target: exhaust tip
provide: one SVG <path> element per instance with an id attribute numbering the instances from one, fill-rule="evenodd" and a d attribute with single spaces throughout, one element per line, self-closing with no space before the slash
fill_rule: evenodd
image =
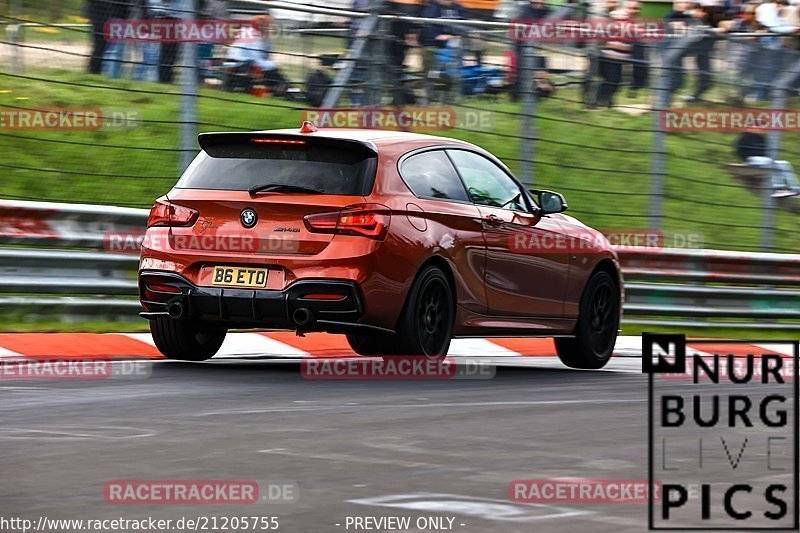
<path id="1" fill-rule="evenodd" d="M 314 316 L 311 310 L 307 308 L 300 308 L 295 310 L 292 317 L 294 321 L 297 326 L 306 326 L 314 321 Z"/>
<path id="2" fill-rule="evenodd" d="M 174 302 L 168 306 L 167 310 L 169 315 L 173 319 L 178 319 L 182 317 L 184 311 L 183 306 L 180 302 Z"/>

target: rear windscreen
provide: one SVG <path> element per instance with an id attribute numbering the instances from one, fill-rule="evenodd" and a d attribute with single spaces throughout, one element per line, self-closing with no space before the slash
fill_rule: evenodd
<path id="1" fill-rule="evenodd" d="M 269 184 L 287 185 L 306 188 L 325 194 L 348 195 L 370 195 L 374 179 L 376 164 L 376 155 L 359 147 L 332 146 L 326 145 L 267 143 L 254 143 L 221 144 L 206 147 L 186 170 L 176 185 L 177 188 L 227 190 L 247 190 L 257 186 Z"/>

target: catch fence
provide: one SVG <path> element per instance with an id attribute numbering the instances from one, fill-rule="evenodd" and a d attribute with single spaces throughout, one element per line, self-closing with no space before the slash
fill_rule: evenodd
<path id="1" fill-rule="evenodd" d="M 701 248 L 794 252 L 800 243 L 795 220 L 800 209 L 786 165 L 800 166 L 796 129 L 741 128 L 738 132 L 669 126 L 667 113 L 693 110 L 706 113 L 791 108 L 795 102 L 800 65 L 793 38 L 764 33 L 726 32 L 700 25 L 653 42 L 639 43 L 619 61 L 610 61 L 603 42 L 516 42 L 509 37 L 510 20 L 482 20 L 460 12 L 452 19 L 404 11 L 399 3 L 367 2 L 362 10 L 275 1 L 242 0 L 227 3 L 224 19 L 256 21 L 264 38 L 256 42 L 182 43 L 111 43 L 97 62 L 97 34 L 110 19 L 142 20 L 151 14 L 132 11 L 100 14 L 64 13 L 61 21 L 41 20 L 19 9 L 0 15 L 0 109 L 7 119 L 0 131 L 3 179 L 0 197 L 21 200 L 74 202 L 143 207 L 168 190 L 197 152 L 196 135 L 201 132 L 293 128 L 312 112 L 333 124 L 344 115 L 319 110 L 381 110 L 447 109 L 454 123 L 429 125 L 425 132 L 455 137 L 478 144 L 501 158 L 524 183 L 565 193 L 572 214 L 589 224 L 608 231 L 660 230 L 666 241 L 679 242 L 684 235 L 702 235 Z M 98 111 L 102 123 L 94 129 L 8 127 L 8 117 L 53 110 Z M 215 20 L 197 0 L 179 0 L 167 16 L 187 20 Z M 551 7 L 542 17 L 553 21 L 587 16 L 577 4 Z M 759 160 L 741 157 L 743 147 L 755 146 Z M 93 3 L 113 10 L 128 3 L 122 0 Z M 254 51 L 265 61 L 257 70 L 252 57 Z"/>

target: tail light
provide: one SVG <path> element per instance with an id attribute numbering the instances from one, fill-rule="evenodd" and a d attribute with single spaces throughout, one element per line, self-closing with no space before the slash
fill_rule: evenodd
<path id="1" fill-rule="evenodd" d="M 388 230 L 391 218 L 391 212 L 389 208 L 380 204 L 360 204 L 345 207 L 341 211 L 310 214 L 304 217 L 304 223 L 309 232 L 355 235 L 380 240 L 384 239 Z"/>
<path id="2" fill-rule="evenodd" d="M 155 203 L 150 212 L 147 225 L 148 227 L 157 226 L 168 226 L 177 227 L 192 226 L 200 213 L 195 209 L 175 204 L 168 201 L 159 199 Z"/>

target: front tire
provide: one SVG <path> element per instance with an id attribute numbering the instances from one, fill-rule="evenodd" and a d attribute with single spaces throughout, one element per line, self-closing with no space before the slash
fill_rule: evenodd
<path id="1" fill-rule="evenodd" d="M 185 361 L 203 361 L 209 359 L 215 355 L 221 346 L 226 336 L 227 330 L 210 328 L 201 322 L 188 320 L 178 320 L 166 317 L 158 317 L 150 321 L 150 330 L 156 346 L 166 358 Z"/>
<path id="2" fill-rule="evenodd" d="M 575 332 L 575 338 L 555 338 L 555 344 L 558 356 L 566 366 L 581 369 L 599 369 L 606 365 L 612 355 L 616 340 L 620 314 L 620 295 L 619 288 L 610 274 L 601 271 L 593 274 L 586 285 L 580 302 L 579 317 Z"/>

